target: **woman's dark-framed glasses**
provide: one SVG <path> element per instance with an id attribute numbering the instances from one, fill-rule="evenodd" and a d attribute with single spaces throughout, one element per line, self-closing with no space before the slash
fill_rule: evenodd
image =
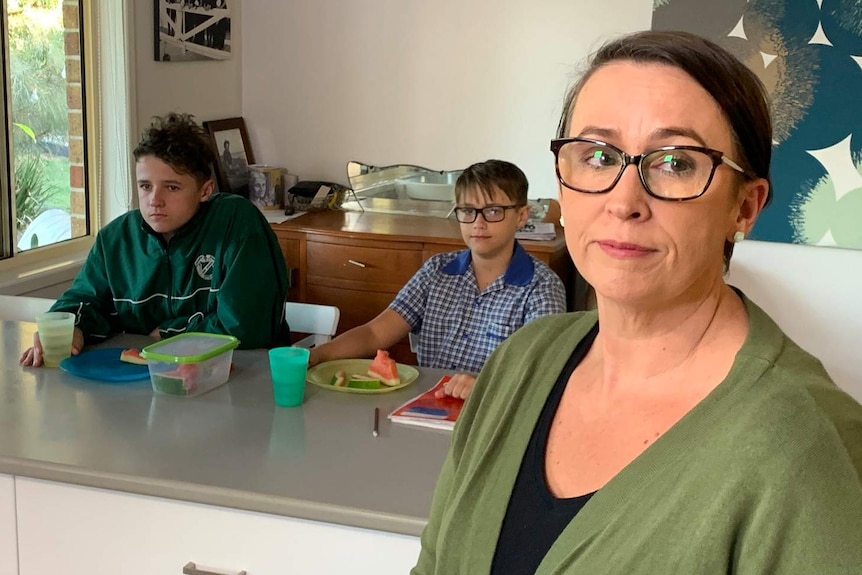
<path id="1" fill-rule="evenodd" d="M 557 177 L 563 186 L 578 192 L 598 194 L 610 191 L 617 183 L 628 165 L 635 165 L 642 185 L 649 195 L 661 200 L 683 201 L 697 198 L 704 194 L 709 187 L 718 166 L 723 164 L 751 178 L 755 177 L 718 150 L 694 146 L 666 146 L 637 155 L 631 155 L 610 144 L 597 140 L 581 138 L 552 139 L 550 149 L 554 153 Z"/>
<path id="2" fill-rule="evenodd" d="M 480 213 L 485 221 L 490 223 L 497 222 L 504 220 L 506 215 L 507 210 L 517 208 L 521 206 L 517 204 L 502 206 L 487 206 L 483 208 L 465 207 L 456 207 L 454 210 L 457 221 L 461 223 L 473 223 L 477 218 Z"/>

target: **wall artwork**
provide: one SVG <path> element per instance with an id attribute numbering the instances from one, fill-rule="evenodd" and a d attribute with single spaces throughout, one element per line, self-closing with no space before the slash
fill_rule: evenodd
<path id="1" fill-rule="evenodd" d="M 862 249 L 862 70 L 862 3 L 858 0 L 654 0 L 652 28 L 656 30 L 687 30 L 711 39 L 728 49 L 755 71 L 767 87 L 772 101 L 774 132 L 772 175 L 774 200 L 761 214 L 751 239 L 779 242 Z"/>
<path id="2" fill-rule="evenodd" d="M 169 62 L 204 60 L 225 60 L 231 56 L 231 20 L 228 0 L 154 0 L 154 57 L 156 61 Z"/>

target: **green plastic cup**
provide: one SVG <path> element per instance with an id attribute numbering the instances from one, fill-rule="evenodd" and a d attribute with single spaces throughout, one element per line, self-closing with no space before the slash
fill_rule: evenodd
<path id="1" fill-rule="evenodd" d="M 281 407 L 290 407 L 302 405 L 304 396 L 309 355 L 309 350 L 304 348 L 290 347 L 282 347 L 269 350 L 270 369 L 273 385 L 273 392 L 275 404 Z"/>
<path id="2" fill-rule="evenodd" d="M 74 334 L 75 314 L 68 312 L 46 312 L 36 316 L 37 327 L 43 351 L 43 362 L 46 367 L 58 367 L 62 360 L 71 356 L 71 350 Z"/>

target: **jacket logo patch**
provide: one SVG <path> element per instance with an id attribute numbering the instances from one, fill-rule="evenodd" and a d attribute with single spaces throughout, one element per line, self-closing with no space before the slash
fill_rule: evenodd
<path id="1" fill-rule="evenodd" d="M 211 280 L 213 275 L 214 257 L 208 254 L 198 256 L 194 263 L 197 274 L 204 280 Z"/>

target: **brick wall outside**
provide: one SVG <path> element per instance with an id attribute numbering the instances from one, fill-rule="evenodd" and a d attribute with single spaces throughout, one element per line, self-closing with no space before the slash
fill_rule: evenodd
<path id="1" fill-rule="evenodd" d="M 87 234 L 87 219 L 88 213 L 84 172 L 84 123 L 82 89 L 79 4 L 78 0 L 63 0 L 64 43 L 66 56 L 66 68 L 69 138 L 70 184 L 70 204 L 72 223 L 72 237 L 79 237 Z"/>

